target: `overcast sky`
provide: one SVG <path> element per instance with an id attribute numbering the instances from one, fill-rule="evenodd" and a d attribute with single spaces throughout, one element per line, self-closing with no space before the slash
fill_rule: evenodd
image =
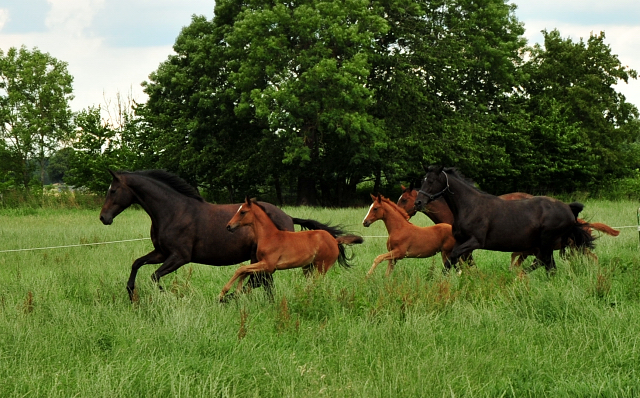
<path id="1" fill-rule="evenodd" d="M 126 96 L 132 95 L 139 103 L 146 100 L 140 85 L 172 51 L 172 46 L 182 27 L 189 24 L 193 14 L 204 15 L 209 19 L 213 17 L 214 0 L 0 0 L 0 48 L 5 52 L 11 47 L 26 46 L 30 49 L 36 47 L 67 63 L 70 74 L 74 77 L 74 99 L 71 105 L 73 110 L 77 111 L 92 105 L 105 105 L 105 99 L 112 102 L 117 93 Z M 571 37 L 574 41 L 589 37 L 590 32 L 605 31 L 606 41 L 623 64 L 640 71 L 640 0 L 513 0 L 518 6 L 516 17 L 525 24 L 525 35 L 530 44 L 542 41 L 541 30 L 557 28 L 563 37 Z M 617 87 L 630 101 L 640 107 L 640 82 L 633 81 L 628 85 L 623 83 Z"/>

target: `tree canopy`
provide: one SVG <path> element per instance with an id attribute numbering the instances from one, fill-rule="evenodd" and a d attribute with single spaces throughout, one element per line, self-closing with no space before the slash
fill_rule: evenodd
<path id="1" fill-rule="evenodd" d="M 31 172 L 34 165 L 30 160 L 37 160 L 40 170 L 40 181 L 44 182 L 45 165 L 47 158 L 64 142 L 70 131 L 72 114 L 68 103 L 72 98 L 72 77 L 67 70 L 67 64 L 56 59 L 47 53 L 43 53 L 36 49 L 30 51 L 23 46 L 19 49 L 10 48 L 5 55 L 0 49 L 0 135 L 11 155 L 14 172 L 20 175 L 22 184 L 27 187 L 31 178 Z"/>
<path id="2" fill-rule="evenodd" d="M 353 204 L 357 185 L 368 181 L 375 191 L 420 177 L 423 164 L 437 163 L 461 168 L 485 190 L 498 194 L 515 191 L 543 194 L 577 189 L 598 190 L 606 179 L 630 177 L 640 165 L 638 108 L 615 90 L 615 84 L 637 78 L 637 72 L 621 64 L 601 33 L 579 41 L 563 38 L 558 30 L 544 31 L 544 44 L 527 46 L 515 7 L 502 0 L 302 0 L 290 2 L 219 0 L 212 20 L 198 15 L 178 34 L 172 54 L 142 84 L 149 99 L 125 111 L 126 120 L 116 125 L 100 118 L 100 109 L 91 107 L 76 114 L 72 130 L 65 112 L 44 127 L 32 127 L 61 142 L 57 132 L 70 132 L 67 150 L 52 162 L 57 173 L 67 165 L 66 181 L 98 191 L 107 188 L 100 178 L 107 167 L 124 169 L 161 168 L 176 172 L 216 201 L 237 201 L 246 194 L 267 194 L 281 203 L 341 206 Z M 0 147 L 0 156 L 11 165 L 36 153 L 33 145 L 7 139 L 26 128 L 9 117 L 18 109 L 2 94 L 5 145 Z M 17 70 L 18 58 L 4 58 L 4 70 Z M 40 141 L 44 157 L 55 147 Z M 20 115 L 32 121 L 36 114 L 25 109 Z"/>

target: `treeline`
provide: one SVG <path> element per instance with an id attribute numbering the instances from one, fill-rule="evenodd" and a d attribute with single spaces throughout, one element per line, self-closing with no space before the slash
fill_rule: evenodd
<path id="1" fill-rule="evenodd" d="M 370 190 L 383 192 L 389 187 L 421 177 L 423 164 L 438 163 L 458 167 L 489 193 L 519 192 L 540 193 L 602 190 L 623 179 L 635 177 L 640 164 L 638 109 L 613 88 L 616 83 L 638 77 L 636 71 L 622 65 L 605 41 L 604 32 L 576 42 L 562 37 L 559 31 L 544 31 L 544 45 L 529 47 L 523 38 L 524 28 L 515 16 L 515 7 L 500 0 L 409 1 L 399 0 L 365 1 L 358 0 L 278 2 L 217 0 L 213 20 L 195 16 L 175 40 L 174 51 L 142 85 L 149 98 L 146 103 L 118 107 L 118 123 L 103 121 L 99 107 L 51 120 L 49 113 L 24 113 L 11 97 L 13 92 L 23 90 L 10 75 L 13 53 L 41 54 L 22 49 L 1 57 L 2 134 L 0 178 L 27 186 L 29 178 L 47 162 L 60 165 L 65 182 L 99 192 L 107 188 L 106 167 L 121 169 L 164 168 L 197 185 L 208 198 L 220 201 L 237 201 L 246 194 L 267 196 L 280 203 L 343 206 L 353 203 L 359 186 L 367 182 Z M 33 138 L 30 149 L 21 149 L 25 140 L 13 139 L 24 132 Z M 71 91 L 57 93 L 68 98 Z M 38 134 L 48 137 L 38 142 Z"/>

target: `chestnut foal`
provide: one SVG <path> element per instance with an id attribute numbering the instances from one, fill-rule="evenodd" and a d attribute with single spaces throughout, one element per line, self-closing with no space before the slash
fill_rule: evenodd
<path id="1" fill-rule="evenodd" d="M 409 215 L 392 201 L 380 195 L 376 196 L 372 195 L 373 203 L 363 221 L 363 226 L 368 227 L 374 222 L 381 219 L 385 224 L 389 235 L 386 248 L 390 251 L 376 257 L 371 268 L 366 275 L 371 275 L 379 263 L 388 260 L 387 276 L 391 273 L 397 260 L 405 258 L 427 258 L 441 252 L 445 264 L 456 242 L 452 234 L 452 228 L 450 224 L 442 223 L 427 227 L 418 227 L 409 222 Z"/>
<path id="2" fill-rule="evenodd" d="M 343 245 L 363 243 L 362 237 L 355 235 L 346 235 L 338 228 L 314 222 L 323 229 L 294 232 L 281 230 L 277 227 L 267 214 L 263 206 L 254 200 L 247 198 L 227 225 L 227 230 L 233 232 L 243 226 L 250 226 L 256 239 L 257 249 L 256 255 L 258 262 L 239 267 L 220 293 L 220 301 L 224 301 L 224 296 L 230 289 L 235 281 L 238 280 L 237 293 L 241 292 L 243 279 L 252 273 L 265 272 L 272 274 L 277 270 L 305 267 L 305 271 L 313 266 L 322 274 L 326 273 L 337 260 L 340 265 L 349 267 Z"/>

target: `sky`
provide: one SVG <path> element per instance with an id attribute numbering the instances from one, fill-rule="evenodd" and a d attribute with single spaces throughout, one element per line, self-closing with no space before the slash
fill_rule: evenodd
<path id="1" fill-rule="evenodd" d="M 172 46 L 182 27 L 190 23 L 192 14 L 203 15 L 210 19 L 213 17 L 214 0 L 0 0 L 0 49 L 5 52 L 11 47 L 25 46 L 29 49 L 37 48 L 68 64 L 68 71 L 74 78 L 74 99 L 71 103 L 72 110 L 77 111 L 93 106 L 109 107 L 118 95 L 141 102 L 147 101 L 140 84 L 172 53 Z M 640 0 L 510 0 L 518 7 L 514 15 L 525 25 L 525 36 L 530 44 L 543 42 L 540 31 L 558 29 L 563 38 L 569 37 L 573 40 L 588 39 L 590 33 L 605 32 L 606 42 L 624 65 L 640 72 Z M 633 80 L 628 84 L 622 83 L 615 87 L 626 96 L 628 101 L 640 107 L 640 82 Z"/>

